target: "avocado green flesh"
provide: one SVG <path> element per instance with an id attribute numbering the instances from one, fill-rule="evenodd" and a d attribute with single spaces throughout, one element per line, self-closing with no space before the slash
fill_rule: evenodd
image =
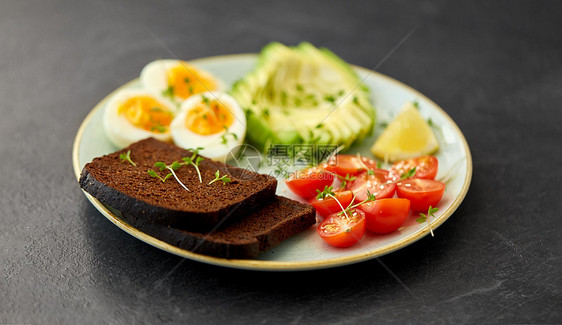
<path id="1" fill-rule="evenodd" d="M 288 47 L 279 43 L 272 43 L 263 48 L 255 69 L 233 85 L 230 93 L 247 112 L 247 140 L 262 150 L 269 144 L 329 144 L 348 147 L 353 143 L 360 141 L 373 130 L 375 111 L 370 102 L 370 94 L 353 69 L 328 49 L 319 49 L 308 43 L 302 43 L 295 47 Z"/>

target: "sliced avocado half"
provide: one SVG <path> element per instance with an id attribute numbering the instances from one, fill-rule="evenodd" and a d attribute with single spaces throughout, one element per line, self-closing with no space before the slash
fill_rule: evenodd
<path id="1" fill-rule="evenodd" d="M 295 47 L 291 47 L 275 42 L 269 44 L 262 49 L 255 69 L 234 84 L 229 92 L 247 112 L 247 140 L 262 150 L 269 144 L 329 144 L 337 146 L 343 145 L 347 148 L 353 143 L 360 141 L 371 132 L 375 121 L 375 111 L 370 100 L 369 89 L 363 84 L 352 67 L 328 49 L 314 47 L 311 43 L 304 42 Z"/>

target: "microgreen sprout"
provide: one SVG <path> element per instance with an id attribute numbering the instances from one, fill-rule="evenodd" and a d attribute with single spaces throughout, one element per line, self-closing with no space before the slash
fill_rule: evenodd
<path id="1" fill-rule="evenodd" d="M 176 170 L 182 166 L 182 164 L 176 161 L 175 161 L 170 165 L 166 165 L 165 163 L 161 162 L 157 162 L 153 165 L 158 168 L 162 171 L 165 169 L 169 170 L 170 172 L 163 178 L 159 175 L 153 170 L 148 170 L 148 174 L 152 177 L 155 177 L 159 179 L 163 182 L 164 182 L 171 176 L 173 176 L 176 180 L 185 190 L 190 191 L 179 179 L 176 174 L 175 171 Z"/>
<path id="2" fill-rule="evenodd" d="M 202 102 L 204 105 L 205 110 L 214 117 L 214 120 L 218 121 L 218 117 L 215 112 L 211 106 L 211 102 L 210 98 L 204 95 L 201 95 L 201 98 Z M 205 120 L 208 118 L 206 113 L 205 115 L 204 113 L 204 118 Z"/>
<path id="3" fill-rule="evenodd" d="M 176 180 L 182 187 L 188 191 L 190 191 L 179 179 L 176 174 L 175 171 L 181 167 L 187 165 L 193 165 L 197 172 L 199 177 L 200 183 L 202 183 L 202 179 L 198 164 L 205 158 L 198 156 L 198 151 L 204 148 L 198 148 L 196 149 L 189 149 L 192 153 L 192 157 L 186 157 L 182 158 L 183 162 L 174 161 L 171 165 L 167 165 L 163 162 L 157 162 L 153 165 L 158 168 L 160 171 L 164 171 L 166 169 L 170 171 L 165 177 L 162 177 L 157 173 L 153 170 L 147 170 L 149 176 L 157 178 L 164 182 L 170 177 L 173 176 Z"/>
<path id="4" fill-rule="evenodd" d="M 414 167 L 410 169 L 405 173 L 404 173 L 400 176 L 400 180 L 402 180 L 413 177 L 415 175 L 416 171 L 416 167 Z"/>
<path id="5" fill-rule="evenodd" d="M 419 213 L 420 217 L 417 218 L 415 222 L 422 223 L 427 221 L 432 237 L 434 236 L 433 230 L 432 230 L 429 218 L 429 216 L 435 218 L 434 213 L 438 211 L 438 208 L 436 207 L 429 206 L 427 214 Z"/>
<path id="6" fill-rule="evenodd" d="M 325 186 L 324 190 L 323 191 L 317 190 L 318 194 L 316 198 L 319 200 L 321 199 L 325 199 L 326 197 L 330 197 L 334 199 L 338 204 L 342 210 L 346 217 L 350 218 L 349 217 L 346 210 L 341 203 L 336 197 L 334 192 L 333 191 L 333 186 Z"/>
<path id="7" fill-rule="evenodd" d="M 399 179 L 397 180 L 385 183 L 386 184 L 394 184 L 398 183 L 403 180 L 410 178 L 414 176 L 416 172 L 416 167 L 413 167 L 406 172 L 402 174 L 401 175 Z"/>
<path id="8" fill-rule="evenodd" d="M 169 86 L 168 88 L 163 91 L 162 92 L 162 96 L 167 97 L 173 100 L 174 98 L 174 88 L 173 86 Z"/>
<path id="9" fill-rule="evenodd" d="M 215 182 L 217 181 L 221 181 L 225 184 L 229 182 L 231 182 L 231 180 L 228 176 L 227 174 L 226 174 L 221 177 L 220 176 L 220 172 L 218 169 L 215 174 L 215 179 L 214 179 L 207 184 L 210 185 Z"/>
<path id="10" fill-rule="evenodd" d="M 324 190 L 322 191 L 318 190 L 318 189 L 316 190 L 318 194 L 317 193 L 316 199 L 321 200 L 319 199 L 324 199 L 329 195 L 335 195 L 335 193 L 333 191 L 333 186 L 325 186 Z"/>
<path id="11" fill-rule="evenodd" d="M 348 213 L 351 213 L 353 209 L 354 209 L 360 205 L 368 202 L 375 201 L 376 199 L 375 195 L 370 193 L 367 189 L 367 199 L 361 202 L 352 205 L 352 203 L 349 204 L 348 207 L 344 208 L 340 201 L 336 197 L 333 191 L 333 186 L 325 186 L 324 191 L 317 190 L 318 195 L 316 197 L 318 200 L 323 199 L 330 197 L 334 199 L 338 204 L 342 210 L 339 214 L 343 214 L 349 218 Z M 355 197 L 351 201 L 352 202 L 354 201 Z"/>
<path id="12" fill-rule="evenodd" d="M 153 131 L 158 131 L 160 133 L 165 133 L 166 131 L 166 127 L 162 125 L 158 124 L 156 125 L 151 127 L 150 130 L 150 131 L 155 132 Z"/>
<path id="13" fill-rule="evenodd" d="M 163 178 L 154 171 L 155 170 L 149 169 L 147 172 L 149 176 L 154 177 L 159 179 L 163 182 L 165 182 L 171 175 L 172 177 L 172 173 L 169 173 Z"/>
<path id="14" fill-rule="evenodd" d="M 210 100 L 207 96 L 203 95 L 200 97 L 202 98 L 202 102 L 207 105 L 210 105 Z"/>
<path id="15" fill-rule="evenodd" d="M 347 212 L 351 213 L 350 212 L 357 207 L 365 203 L 375 201 L 376 199 L 375 195 L 370 193 L 369 189 L 368 191 L 367 189 L 367 198 L 364 200 L 358 203 L 352 205 L 350 202 L 350 205 L 346 208 L 344 210 L 342 206 L 342 211 L 347 217 Z M 355 198 L 355 196 L 352 201 L 353 202 Z"/>
<path id="16" fill-rule="evenodd" d="M 181 165 L 186 165 L 190 164 L 191 165 L 195 168 L 199 178 L 200 183 L 202 183 L 202 179 L 201 174 L 199 168 L 199 163 L 205 158 L 198 156 L 198 152 L 204 148 L 199 147 L 195 149 L 187 149 L 192 152 L 192 156 L 190 157 L 185 157 L 181 159 L 185 162 Z"/>
<path id="17" fill-rule="evenodd" d="M 136 163 L 134 163 L 130 157 L 130 155 L 131 151 L 129 150 L 125 153 L 121 153 L 119 156 L 119 157 L 121 160 L 121 162 L 128 162 L 132 165 L 136 167 Z"/>
<path id="18" fill-rule="evenodd" d="M 223 126 L 224 130 L 225 128 L 225 132 L 221 137 L 221 143 L 226 145 L 228 142 L 228 141 L 227 137 L 230 136 L 235 140 L 238 140 L 238 135 L 232 132 L 229 132 L 227 126 Z"/>
<path id="19" fill-rule="evenodd" d="M 341 180 L 341 184 L 340 188 L 345 188 L 347 184 L 347 182 L 352 181 L 356 179 L 356 176 L 353 176 L 347 173 L 345 177 L 336 174 L 337 178 Z"/>

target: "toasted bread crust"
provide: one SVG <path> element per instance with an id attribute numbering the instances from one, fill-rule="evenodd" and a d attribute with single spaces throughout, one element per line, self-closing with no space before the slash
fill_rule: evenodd
<path id="1" fill-rule="evenodd" d="M 192 191 L 186 191 L 172 176 L 164 182 L 148 175 L 147 170 L 152 169 L 156 160 L 169 164 L 192 154 L 188 151 L 153 139 L 146 139 L 138 142 L 122 150 L 95 159 L 83 168 L 79 182 L 81 187 L 104 204 L 118 211 L 117 215 L 132 226 L 152 236 L 175 246 L 197 253 L 226 258 L 255 258 L 261 252 L 269 249 L 286 239 L 312 226 L 316 221 L 314 207 L 293 200 L 275 195 L 277 182 L 275 178 L 206 159 L 200 162 L 200 166 L 203 182 L 200 182 L 193 166 L 184 166 L 176 170 L 177 177 Z M 226 174 L 233 180 L 229 183 L 216 182 L 208 185 L 217 169 L 221 175 Z M 121 160 L 119 154 L 129 151 L 136 166 Z M 162 171 L 160 175 L 164 176 L 167 171 Z"/>
<path id="2" fill-rule="evenodd" d="M 170 244 L 196 253 L 231 259 L 247 259 L 256 258 L 259 253 L 270 249 L 290 237 L 309 228 L 316 223 L 315 211 L 313 207 L 281 196 L 278 196 L 262 209 L 250 213 L 245 217 L 211 231 L 189 231 L 154 223 L 149 220 L 127 212 L 122 213 L 123 220 L 138 229 L 152 236 Z"/>
<path id="3" fill-rule="evenodd" d="M 275 178 L 207 159 L 202 160 L 200 166 L 203 182 L 200 182 L 195 169 L 191 166 L 183 166 L 176 171 L 177 176 L 191 191 L 186 191 L 172 176 L 164 182 L 148 175 L 147 170 L 154 169 L 163 176 L 169 171 L 160 172 L 154 165 L 158 160 L 170 165 L 173 161 L 181 161 L 182 157 L 191 156 L 191 152 L 154 139 L 147 139 L 138 142 L 120 151 L 94 159 L 83 168 L 79 182 L 81 187 L 101 202 L 118 210 L 125 210 L 140 216 L 149 216 L 155 222 L 180 228 L 199 229 L 210 229 L 228 215 L 231 221 L 243 215 L 245 210 L 258 208 L 266 204 L 274 197 L 277 183 Z M 227 174 L 233 181 L 225 184 L 219 181 L 209 185 L 209 181 L 213 179 L 217 169 L 221 175 Z M 119 155 L 130 150 L 131 157 L 137 166 L 121 161 Z"/>

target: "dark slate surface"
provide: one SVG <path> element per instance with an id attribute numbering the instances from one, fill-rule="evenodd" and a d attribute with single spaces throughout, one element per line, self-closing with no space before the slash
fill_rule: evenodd
<path id="1" fill-rule="evenodd" d="M 0 6 L 0 203 L 0 262 L 0 323 L 287 323 L 324 322 L 342 324 L 367 323 L 562 323 L 562 227 L 560 190 L 562 74 L 562 3 L 551 1 L 360 1 L 356 2 L 238 1 L 235 5 L 228 2 L 162 1 L 1 1 Z M 93 208 L 78 187 L 71 165 L 71 148 L 78 126 L 92 107 L 111 90 L 136 77 L 143 65 L 154 59 L 171 56 L 156 39 L 161 39 L 178 57 L 189 59 L 228 53 L 255 52 L 272 40 L 293 44 L 305 39 L 319 46 L 327 46 L 349 62 L 372 68 L 414 27 L 415 32 L 378 70 L 418 89 L 441 105 L 463 130 L 473 153 L 474 174 L 470 191 L 456 213 L 431 237 L 380 259 L 335 269 L 293 273 L 251 272 L 215 267 L 182 259 L 144 244 L 115 227 Z"/>

